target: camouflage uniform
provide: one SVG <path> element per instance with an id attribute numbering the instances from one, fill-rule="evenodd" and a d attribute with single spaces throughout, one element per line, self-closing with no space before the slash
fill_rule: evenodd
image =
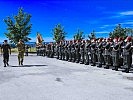
<path id="1" fill-rule="evenodd" d="M 113 50 L 112 49 L 112 54 L 113 66 L 114 68 L 112 69 L 118 71 L 119 65 L 120 67 L 120 61 L 119 63 L 120 59 L 119 61 L 120 57 L 119 53 L 120 55 L 119 51 L 120 47 L 119 43 L 114 43 Z"/>
<path id="2" fill-rule="evenodd" d="M 94 41 L 91 45 L 91 55 L 92 65 L 90 66 L 95 66 L 96 64 L 97 59 L 96 52 L 96 43 Z"/>
<path id="3" fill-rule="evenodd" d="M 76 45 L 75 42 L 76 41 L 74 41 L 71 48 L 72 58 L 72 62 L 75 62 L 76 61 L 76 57 L 75 46 Z"/>
<path id="4" fill-rule="evenodd" d="M 80 53 L 81 57 L 80 60 L 80 64 L 84 64 L 85 58 L 85 41 L 82 41 L 82 44 L 80 46 Z"/>
<path id="5" fill-rule="evenodd" d="M 132 44 L 131 42 L 127 42 L 125 46 L 124 45 L 123 58 L 123 65 L 125 70 L 122 72 L 124 72 L 128 73 L 131 67 L 132 63 L 132 46 L 131 48 Z M 129 38 L 130 40 L 130 37 Z"/>
<path id="6" fill-rule="evenodd" d="M 79 63 L 80 59 L 80 41 L 78 39 L 75 47 L 76 52 L 75 50 L 76 54 L 76 63 Z"/>
<path id="7" fill-rule="evenodd" d="M 87 40 L 85 46 L 85 65 L 89 65 L 90 55 L 90 48 L 91 50 L 90 45 L 91 45 L 89 40 Z"/>
<path id="8" fill-rule="evenodd" d="M 102 43 L 101 41 L 98 45 L 97 50 L 98 52 L 97 57 L 98 55 L 98 66 L 96 67 L 102 67 L 103 59 L 103 54 L 102 56 L 103 52 L 103 48 Z"/>
<path id="9" fill-rule="evenodd" d="M 25 48 L 25 44 L 21 41 L 20 43 L 19 41 L 17 45 L 18 49 L 18 57 L 19 65 L 23 65 L 24 56 Z"/>
<path id="10" fill-rule="evenodd" d="M 112 64 L 111 54 L 112 48 L 111 49 L 112 43 L 111 44 L 110 40 L 109 38 L 104 48 L 103 56 L 104 56 L 105 63 L 105 67 L 103 68 L 109 69 L 109 66 L 113 65 Z"/>
<path id="11" fill-rule="evenodd" d="M 71 62 L 72 60 L 72 51 L 71 53 L 72 49 L 71 51 L 72 47 L 72 42 L 71 40 L 68 46 L 69 59 L 68 61 Z"/>
<path id="12" fill-rule="evenodd" d="M 56 43 L 56 54 L 58 60 L 59 58 L 59 43 Z"/>
<path id="13" fill-rule="evenodd" d="M 66 41 L 65 46 L 65 59 L 67 62 L 69 58 L 68 47 L 68 41 Z"/>

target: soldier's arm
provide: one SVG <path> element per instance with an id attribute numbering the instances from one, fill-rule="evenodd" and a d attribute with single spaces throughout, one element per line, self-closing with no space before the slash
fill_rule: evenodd
<path id="1" fill-rule="evenodd" d="M 9 52 L 11 56 L 11 47 L 9 45 Z"/>

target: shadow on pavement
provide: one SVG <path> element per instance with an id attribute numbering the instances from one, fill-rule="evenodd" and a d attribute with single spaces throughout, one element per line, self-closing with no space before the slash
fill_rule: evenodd
<path id="1" fill-rule="evenodd" d="M 19 66 L 10 66 L 13 67 L 37 67 L 48 66 L 46 65 L 19 65 L 21 66 L 17 65 Z"/>

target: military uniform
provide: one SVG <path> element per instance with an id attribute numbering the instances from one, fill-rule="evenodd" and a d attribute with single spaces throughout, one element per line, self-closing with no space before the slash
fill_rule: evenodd
<path id="1" fill-rule="evenodd" d="M 79 40 L 77 40 L 77 42 L 75 46 L 76 58 L 76 63 L 79 63 L 80 59 L 80 55 L 81 57 L 80 52 L 80 45 L 81 45 Z"/>
<path id="2" fill-rule="evenodd" d="M 120 45 L 118 42 L 114 43 L 113 50 L 112 49 L 112 54 L 113 66 L 114 68 L 112 69 L 118 71 L 118 69 L 120 66 L 120 61 L 119 63 L 120 59 L 120 52 L 119 54 L 120 49 Z M 116 39 L 116 41 L 117 41 L 117 40 Z"/>
<path id="3" fill-rule="evenodd" d="M 81 57 L 80 60 L 80 64 L 84 64 L 85 58 L 85 43 L 84 40 L 80 46 L 80 53 Z"/>
<path id="4" fill-rule="evenodd" d="M 58 60 L 59 58 L 59 43 L 56 43 L 56 54 Z"/>
<path id="5" fill-rule="evenodd" d="M 104 50 L 103 54 L 105 62 L 105 67 L 103 68 L 109 69 L 109 66 L 113 65 L 112 64 L 112 59 L 111 54 L 112 48 L 111 47 L 112 45 L 110 41 L 111 41 L 109 38 L 108 40 L 105 46 L 104 45 Z"/>
<path id="6" fill-rule="evenodd" d="M 87 40 L 85 46 L 85 65 L 89 65 L 90 59 L 90 54 L 91 50 L 90 52 L 91 48 L 90 47 L 91 43 L 90 45 L 89 40 Z"/>
<path id="7" fill-rule="evenodd" d="M 28 52 L 29 46 L 27 44 L 25 47 L 25 56 L 28 56 Z"/>
<path id="8" fill-rule="evenodd" d="M 72 42 L 71 40 L 68 46 L 69 59 L 68 61 L 71 62 L 72 60 L 72 49 L 71 51 L 72 47 Z"/>
<path id="9" fill-rule="evenodd" d="M 131 40 L 131 37 L 127 37 L 128 40 L 129 38 L 130 40 L 129 42 L 129 40 L 128 41 L 124 47 L 123 54 L 123 66 L 125 70 L 123 72 L 129 73 L 130 67 L 131 69 L 132 61 L 132 46 L 131 48 L 132 44 L 131 42 L 130 43 Z"/>
<path id="10" fill-rule="evenodd" d="M 11 55 L 11 48 L 9 44 L 5 43 L 6 42 L 8 41 L 6 40 L 5 40 L 3 45 L 1 46 L 1 50 L 3 53 L 3 57 L 4 67 L 9 66 L 8 61 L 9 63 L 9 51 Z"/>
<path id="11" fill-rule="evenodd" d="M 96 64 L 97 59 L 96 52 L 96 43 L 94 41 L 91 45 L 91 54 L 92 66 L 95 66 Z"/>
<path id="12" fill-rule="evenodd" d="M 17 45 L 18 49 L 18 57 L 19 65 L 23 65 L 24 55 L 25 49 L 25 45 L 20 39 L 20 43 L 19 41 Z"/>
<path id="13" fill-rule="evenodd" d="M 76 61 L 76 57 L 75 46 L 76 45 L 75 42 L 76 41 L 74 41 L 71 48 L 72 58 L 72 62 L 75 62 Z"/>
<path id="14" fill-rule="evenodd" d="M 96 67 L 102 67 L 103 59 L 103 54 L 102 56 L 103 52 L 103 48 L 102 43 L 101 41 L 98 45 L 97 50 L 98 52 L 97 57 L 98 55 L 98 66 Z"/>
<path id="15" fill-rule="evenodd" d="M 65 59 L 67 62 L 69 58 L 68 47 L 68 42 L 66 40 L 65 47 Z"/>

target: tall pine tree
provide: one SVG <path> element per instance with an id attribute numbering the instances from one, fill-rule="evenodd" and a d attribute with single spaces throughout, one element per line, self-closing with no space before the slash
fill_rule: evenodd
<path id="1" fill-rule="evenodd" d="M 4 34 L 6 35 L 6 36 L 10 41 L 12 43 L 16 43 L 20 40 L 18 39 L 21 39 L 25 42 L 29 42 L 27 41 L 32 40 L 27 36 L 30 34 L 31 30 L 32 24 L 30 24 L 31 15 L 23 12 L 23 8 L 19 8 L 18 13 L 18 14 L 13 17 L 14 18 L 8 17 L 5 19 L 4 20 L 5 24 L 6 22 L 8 32 Z"/>

